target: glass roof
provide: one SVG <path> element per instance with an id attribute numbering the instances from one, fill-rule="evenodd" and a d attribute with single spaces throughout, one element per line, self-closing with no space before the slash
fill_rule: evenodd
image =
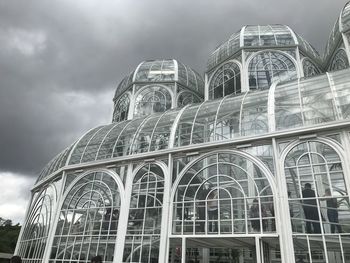
<path id="1" fill-rule="evenodd" d="M 244 27 L 239 31 L 231 36 L 229 40 L 219 46 L 210 56 L 208 62 L 208 70 L 209 70 L 233 55 L 242 48 L 253 47 L 263 47 L 294 46 L 299 45 L 302 50 L 313 59 L 320 61 L 319 53 L 306 41 L 301 37 L 292 31 L 288 26 L 275 24 L 277 25 L 249 25 Z"/>
<path id="2" fill-rule="evenodd" d="M 341 21 L 340 26 L 341 26 L 340 30 L 341 32 L 345 32 L 349 30 L 350 30 L 350 2 L 348 2 L 343 9 L 340 17 Z"/>
<path id="3" fill-rule="evenodd" d="M 327 43 L 325 51 L 324 56 L 325 61 L 328 61 L 331 57 L 332 56 L 334 51 L 338 48 L 339 42 L 342 38 L 341 33 L 344 33 L 350 30 L 350 2 L 348 2 L 344 7 L 339 17 L 335 23 L 332 30 Z"/>
<path id="4" fill-rule="evenodd" d="M 81 137 L 73 146 L 68 148 L 57 156 L 45 167 L 40 175 L 39 181 L 66 164 L 70 165 L 89 162 L 122 156 L 131 155 L 197 144 L 261 135 L 277 131 L 281 131 L 350 118 L 350 69 L 347 69 L 304 79 L 299 79 L 271 86 L 270 90 L 252 91 L 236 96 L 230 95 L 217 100 L 211 100 L 198 104 L 188 105 L 181 109 L 170 110 L 160 114 L 154 114 L 146 117 L 111 124 L 94 128 Z"/>
<path id="5" fill-rule="evenodd" d="M 116 90 L 114 98 L 116 98 L 127 90 L 131 84 L 136 83 L 143 83 L 166 82 L 174 82 L 176 81 L 180 83 L 184 86 L 204 96 L 204 83 L 203 79 L 199 74 L 189 67 L 178 61 L 171 59 L 165 60 L 157 60 L 145 61 L 139 64 L 135 71 L 132 72 L 122 80 Z"/>

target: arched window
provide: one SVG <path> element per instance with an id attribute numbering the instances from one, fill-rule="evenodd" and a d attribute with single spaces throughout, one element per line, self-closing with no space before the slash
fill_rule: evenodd
<path id="1" fill-rule="evenodd" d="M 241 82 L 240 69 L 237 64 L 233 62 L 229 62 L 220 67 L 212 78 L 210 85 L 209 92 L 209 96 L 211 99 L 220 98 L 230 94 L 237 94 L 241 92 Z"/>
<path id="2" fill-rule="evenodd" d="M 155 113 L 164 112 L 171 108 L 171 96 L 167 89 L 163 87 L 157 86 L 149 86 L 141 91 L 136 97 L 134 117 L 146 116 Z"/>
<path id="3" fill-rule="evenodd" d="M 301 258 L 311 262 L 341 262 L 346 257 L 344 252 L 348 250 L 349 239 L 344 233 L 350 233 L 350 201 L 344 178 L 343 165 L 339 156 L 335 150 L 327 144 L 316 141 L 307 141 L 299 144 L 292 148 L 287 155 L 284 164 L 288 193 L 289 205 L 293 234 L 295 256 L 296 260 Z"/>
<path id="4" fill-rule="evenodd" d="M 164 175 L 162 170 L 158 165 L 152 164 L 147 164 L 138 171 L 133 181 L 132 192 L 129 214 L 128 224 L 124 250 L 123 262 L 136 262 L 149 263 L 158 262 L 159 252 L 159 245 L 161 226 L 163 200 L 164 188 Z"/>
<path id="5" fill-rule="evenodd" d="M 189 104 L 201 102 L 201 99 L 197 96 L 194 94 L 190 92 L 184 91 L 179 94 L 178 99 L 177 106 L 179 107 L 183 107 Z"/>
<path id="6" fill-rule="evenodd" d="M 251 60 L 249 64 L 248 72 L 249 78 L 249 86 L 250 90 L 259 89 L 266 89 L 270 88 L 271 84 L 276 81 L 284 81 L 297 78 L 297 74 L 296 67 L 292 60 L 286 55 L 280 52 L 266 51 L 268 52 L 261 52 L 254 56 Z"/>
<path id="7" fill-rule="evenodd" d="M 130 101 L 128 94 L 123 94 L 115 104 L 115 106 L 113 116 L 113 121 L 115 122 L 119 122 L 125 120 L 127 120 L 128 116 Z"/>
<path id="8" fill-rule="evenodd" d="M 321 73 L 318 67 L 312 62 L 308 59 L 305 58 L 302 63 L 303 67 L 304 76 L 307 77 L 316 76 L 314 75 L 319 75 Z"/>
<path id="9" fill-rule="evenodd" d="M 48 236 L 52 221 L 52 211 L 55 201 L 55 191 L 54 187 L 50 185 L 46 188 L 34 198 L 33 204 L 30 210 L 27 221 L 25 225 L 22 237 L 19 243 L 19 247 L 18 254 L 20 256 L 25 260 L 27 259 L 31 262 L 42 262 Z"/>
<path id="10" fill-rule="evenodd" d="M 201 235 L 230 234 L 244 234 L 270 232 L 275 230 L 273 195 L 271 188 L 266 176 L 260 168 L 246 157 L 233 153 L 215 153 L 202 158 L 191 165 L 183 175 L 178 183 L 173 202 L 173 235 L 190 235 L 197 234 Z"/>
<path id="11" fill-rule="evenodd" d="M 344 49 L 338 49 L 333 57 L 331 62 L 330 64 L 329 71 L 332 71 L 344 69 L 349 67 L 349 62 L 347 56 L 347 55 Z"/>
<path id="12" fill-rule="evenodd" d="M 102 172 L 94 172 L 86 175 L 76 182 L 67 195 L 61 209 L 52 248 L 49 262 L 58 262 L 62 263 L 71 262 L 85 262 L 94 256 L 101 255 L 104 262 L 112 262 L 113 260 L 118 224 L 121 201 L 117 183 L 109 174 Z"/>

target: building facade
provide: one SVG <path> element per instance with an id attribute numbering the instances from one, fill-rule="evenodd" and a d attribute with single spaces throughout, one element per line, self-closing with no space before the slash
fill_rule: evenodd
<path id="1" fill-rule="evenodd" d="M 350 92 L 350 2 L 342 10 L 329 38 L 325 53 L 322 57 L 310 44 L 286 25 L 268 25 L 246 26 L 233 35 L 210 55 L 204 79 L 191 68 L 174 59 L 145 61 L 121 81 L 115 93 L 112 123 L 91 129 L 54 158 L 40 173 L 34 187 L 16 250 L 25 262 L 48 262 L 53 263 L 88 262 L 92 256 L 101 255 L 105 262 L 180 263 L 188 262 L 199 263 L 220 262 L 225 263 L 260 262 L 320 262 L 339 263 L 350 262 Z"/>

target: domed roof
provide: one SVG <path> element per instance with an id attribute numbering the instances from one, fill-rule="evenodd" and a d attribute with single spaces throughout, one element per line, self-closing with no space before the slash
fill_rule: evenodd
<path id="1" fill-rule="evenodd" d="M 208 70 L 214 67 L 233 55 L 242 48 L 249 47 L 265 47 L 294 46 L 298 46 L 313 59 L 320 61 L 320 57 L 317 51 L 306 41 L 300 36 L 293 31 L 286 25 L 280 25 L 248 25 L 241 28 L 238 32 L 234 34 L 225 42 L 218 47 L 211 55 L 208 60 Z"/>
<path id="2" fill-rule="evenodd" d="M 136 70 L 132 72 L 123 79 L 116 90 L 114 98 L 116 99 L 120 95 L 127 90 L 130 85 L 134 83 L 147 83 L 178 82 L 188 88 L 196 92 L 200 95 L 204 96 L 204 82 L 202 77 L 196 72 L 188 66 L 176 60 L 172 59 L 168 59 L 164 60 L 155 60 L 143 61 L 137 66 Z"/>
<path id="3" fill-rule="evenodd" d="M 334 51 L 338 48 L 338 44 L 342 37 L 341 33 L 344 33 L 350 30 L 350 2 L 348 2 L 344 7 L 341 12 L 337 20 L 334 25 L 329 37 L 326 47 L 324 55 L 324 60 L 327 61 L 332 57 Z"/>
<path id="4" fill-rule="evenodd" d="M 56 157 L 45 167 L 39 177 L 38 182 L 42 181 L 66 165 L 73 166 L 85 163 L 91 163 L 124 156 L 154 152 L 161 154 L 168 149 L 186 150 L 186 146 L 196 144 L 199 149 L 202 143 L 210 143 L 214 146 L 225 140 L 232 142 L 241 142 L 246 138 L 265 135 L 276 132 L 306 127 L 310 127 L 331 122 L 350 119 L 350 110 L 347 106 L 350 101 L 350 70 L 346 69 L 308 78 L 281 83 L 276 86 L 272 85 L 269 90 L 249 91 L 240 95 L 229 95 L 223 98 L 185 106 L 181 109 L 174 109 L 140 118 L 100 126 L 92 129 L 82 136 L 79 140 Z"/>

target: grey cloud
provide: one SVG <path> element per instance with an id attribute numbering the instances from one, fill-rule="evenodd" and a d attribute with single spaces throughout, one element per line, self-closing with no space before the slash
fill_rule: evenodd
<path id="1" fill-rule="evenodd" d="M 111 121 L 113 92 L 121 78 L 135 68 L 142 60 L 156 58 L 176 58 L 203 74 L 209 54 L 223 41 L 246 24 L 282 23 L 290 25 L 294 30 L 302 35 L 318 49 L 323 49 L 334 22 L 346 1 L 340 0 L 330 1 L 310 0 L 306 1 L 294 0 L 237 1 L 227 0 L 217 1 L 203 0 L 187 1 L 183 0 L 173 1 L 150 0 L 146 1 L 50 1 L 38 0 L 25 4 L 22 0 L 0 1 L 0 119 L 1 127 L 0 146 L 2 150 L 0 154 L 0 170 L 16 172 L 33 176 L 56 154 L 75 140 L 85 131 L 94 126 Z M 31 53 L 25 54 L 9 42 L 16 32 L 28 32 L 29 36 L 40 32 L 44 38 L 43 43 L 33 43 L 41 46 Z M 22 41 L 32 41 L 30 37 L 21 37 Z"/>

